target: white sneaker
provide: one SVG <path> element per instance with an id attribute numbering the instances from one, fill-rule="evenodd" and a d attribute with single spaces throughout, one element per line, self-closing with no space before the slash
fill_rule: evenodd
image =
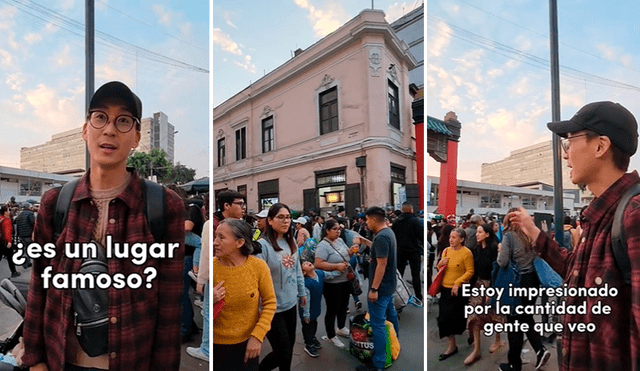
<path id="1" fill-rule="evenodd" d="M 203 353 L 200 347 L 187 347 L 186 350 L 187 354 L 193 357 L 204 361 L 209 362 L 209 357 Z"/>
<path id="2" fill-rule="evenodd" d="M 336 330 L 336 334 L 343 337 L 349 337 L 350 333 L 348 328 L 344 327 L 344 328 Z"/>
<path id="3" fill-rule="evenodd" d="M 193 270 L 189 270 L 188 273 L 189 277 L 195 281 L 196 283 L 197 281 L 197 275 Z"/>
<path id="4" fill-rule="evenodd" d="M 343 348 L 345 347 L 344 343 L 343 343 L 339 340 L 337 336 L 333 336 L 335 337 L 329 339 L 326 335 L 322 337 L 322 339 L 330 342 L 337 347 L 342 349 Z"/>

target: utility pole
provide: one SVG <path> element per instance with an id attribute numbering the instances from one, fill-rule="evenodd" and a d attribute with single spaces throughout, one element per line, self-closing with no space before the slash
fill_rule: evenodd
<path id="1" fill-rule="evenodd" d="M 85 86 L 86 96 L 85 113 L 88 112 L 91 99 L 95 90 L 94 81 L 94 4 L 94 0 L 85 0 L 85 79 Z M 87 145 L 85 143 L 85 169 L 88 170 L 90 166 L 90 157 Z"/>
<path id="2" fill-rule="evenodd" d="M 550 28 L 550 46 L 551 76 L 552 122 L 561 121 L 560 108 L 559 68 L 557 6 L 557 0 L 549 0 Z M 553 153 L 554 183 L 554 218 L 555 226 L 554 231 L 555 235 L 555 239 L 560 245 L 563 241 L 563 225 L 564 221 L 563 202 L 562 161 L 562 151 L 560 143 L 560 138 L 557 134 L 553 133 L 552 146 Z"/>

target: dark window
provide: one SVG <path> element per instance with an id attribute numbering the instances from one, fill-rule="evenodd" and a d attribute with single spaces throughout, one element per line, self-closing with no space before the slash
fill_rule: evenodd
<path id="1" fill-rule="evenodd" d="M 225 153 L 225 138 L 222 138 L 218 140 L 218 167 L 222 167 L 226 164 Z"/>
<path id="2" fill-rule="evenodd" d="M 274 150 L 274 134 L 273 119 L 273 115 L 261 121 L 262 123 L 262 152 L 265 153 Z"/>
<path id="3" fill-rule="evenodd" d="M 398 88 L 390 81 L 388 81 L 388 96 L 389 118 L 389 124 L 395 128 L 400 129 L 399 110 L 398 92 Z"/>
<path id="4" fill-rule="evenodd" d="M 326 134 L 338 130 L 338 104 L 337 87 L 334 87 L 320 94 L 319 98 L 320 104 L 320 134 Z"/>
<path id="5" fill-rule="evenodd" d="M 236 130 L 236 161 L 241 160 L 246 158 L 246 127 L 243 127 L 243 128 Z"/>
<path id="6" fill-rule="evenodd" d="M 240 185 L 237 187 L 237 191 L 245 197 L 246 200 L 247 194 L 247 185 Z"/>

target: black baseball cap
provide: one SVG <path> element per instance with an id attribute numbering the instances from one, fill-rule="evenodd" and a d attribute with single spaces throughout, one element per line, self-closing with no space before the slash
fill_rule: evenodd
<path id="1" fill-rule="evenodd" d="M 124 83 L 117 81 L 112 81 L 103 85 L 96 91 L 91 99 L 89 107 L 89 111 L 103 107 L 107 101 L 120 100 L 132 115 L 139 120 L 141 119 L 142 107 L 142 103 L 138 96 L 133 93 Z"/>
<path id="2" fill-rule="evenodd" d="M 548 129 L 562 137 L 567 137 L 567 134 L 583 130 L 591 130 L 601 135 L 609 137 L 612 143 L 625 153 L 631 156 L 636 152 L 638 144 L 638 128 L 636 120 L 632 113 L 620 104 L 608 101 L 589 103 L 581 108 L 570 120 L 566 121 L 551 122 L 547 124 Z"/>

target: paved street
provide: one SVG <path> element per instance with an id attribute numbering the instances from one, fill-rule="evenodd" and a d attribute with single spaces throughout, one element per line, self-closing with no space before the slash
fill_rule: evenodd
<path id="1" fill-rule="evenodd" d="M 424 309 L 408 305 L 399 315 L 401 353 L 399 357 L 388 370 L 409 371 L 424 370 Z M 323 348 L 319 350 L 320 356 L 316 358 L 310 357 L 304 350 L 304 343 L 302 335 L 300 321 L 298 320 L 297 326 L 296 343 L 293 350 L 294 356 L 291 370 L 296 371 L 342 371 L 353 370 L 362 363 L 346 350 L 342 350 L 325 341 L 321 340 Z M 322 313 L 318 320 L 317 339 L 326 335 L 324 324 L 325 303 L 323 298 L 323 306 Z M 265 339 L 260 357 L 264 358 L 271 350 L 269 342 Z M 352 299 L 350 301 L 350 316 L 355 314 L 355 310 Z M 363 311 L 367 306 L 364 294 L 359 297 L 363 302 Z M 405 280 L 410 278 L 410 270 L 408 267 L 405 271 Z M 348 347 L 348 338 L 341 338 L 342 342 Z M 368 287 L 368 281 L 364 281 L 363 287 Z M 408 284 L 411 294 L 414 288 Z"/>
<path id="2" fill-rule="evenodd" d="M 188 346 L 195 347 L 199 346 L 201 342 L 201 333 L 194 336 L 194 340 L 192 342 L 182 345 L 182 350 L 180 367 L 180 371 L 190 371 L 209 370 L 209 365 L 208 363 L 192 357 L 186 353 L 186 349 Z M 12 280 L 19 288 L 26 287 L 30 279 L 31 269 L 26 270 L 18 266 L 17 270 L 21 273 L 21 277 L 13 278 Z M 11 274 L 6 259 L 3 259 L 0 263 L 0 281 L 11 276 Z M 196 314 L 194 319 L 199 327 L 202 328 L 202 317 L 200 314 L 200 308 L 194 307 Z"/>
<path id="3" fill-rule="evenodd" d="M 489 348 L 493 342 L 494 337 L 488 338 L 483 336 L 481 341 L 482 357 L 472 365 L 468 366 L 464 365 L 463 360 L 473 351 L 473 346 L 467 344 L 468 332 L 456 337 L 456 340 L 459 350 L 457 354 L 443 361 L 438 361 L 438 356 L 446 350 L 447 346 L 447 338 L 439 339 L 437 323 L 438 309 L 438 304 L 430 305 L 425 304 L 427 312 L 427 369 L 431 371 L 494 371 L 498 370 L 500 363 L 507 363 L 507 356 L 508 346 L 506 333 L 501 333 L 501 339 L 505 342 L 505 346 L 499 351 L 493 354 L 489 353 Z M 526 335 L 522 354 L 523 366 L 522 371 L 534 371 L 535 355 L 533 350 L 526 339 Z M 544 341 L 544 345 L 551 353 L 551 357 L 545 366 L 541 367 L 540 370 L 549 371 L 558 371 L 557 358 L 557 352 L 555 344 L 550 344 Z"/>

